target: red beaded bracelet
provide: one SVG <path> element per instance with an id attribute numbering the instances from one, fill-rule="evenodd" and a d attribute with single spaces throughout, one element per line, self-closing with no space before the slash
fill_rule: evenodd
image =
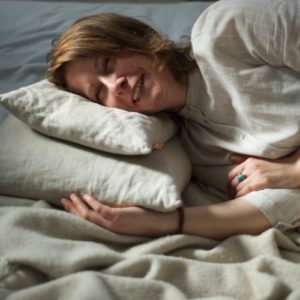
<path id="1" fill-rule="evenodd" d="M 183 232 L 184 222 L 185 220 L 184 211 L 183 207 L 179 207 L 177 210 L 178 214 L 178 224 L 175 234 L 181 234 Z"/>

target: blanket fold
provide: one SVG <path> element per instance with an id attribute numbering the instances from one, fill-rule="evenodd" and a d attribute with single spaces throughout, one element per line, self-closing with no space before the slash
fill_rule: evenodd
<path id="1" fill-rule="evenodd" d="M 208 299 L 296 299 L 299 294 L 300 270 L 300 235 L 297 231 L 286 235 L 275 229 L 271 229 L 258 236 L 238 235 L 221 242 L 200 237 L 185 235 L 174 235 L 153 239 L 115 234 L 52 206 L 43 201 L 32 202 L 10 197 L 0 197 L 0 278 L 0 291 L 1 299 L 17 300 L 38 299 L 111 299 L 203 299 L 213 297 Z"/>

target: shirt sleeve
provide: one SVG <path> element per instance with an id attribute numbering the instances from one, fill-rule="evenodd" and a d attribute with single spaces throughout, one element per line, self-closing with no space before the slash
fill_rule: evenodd
<path id="1" fill-rule="evenodd" d="M 212 145 L 236 152 L 242 151 L 246 154 L 274 158 L 272 151 L 265 146 L 264 142 L 272 147 L 276 146 L 280 150 L 300 146 L 298 106 L 299 100 L 300 48 L 300 0 L 220 0 L 208 8 L 199 18 L 193 27 L 192 40 L 194 54 L 204 78 L 206 90 L 209 96 L 209 100 L 201 104 L 201 108 L 205 113 L 205 117 L 211 121 L 211 125 L 205 124 L 214 134 L 210 141 Z M 240 198 L 254 205 L 265 214 L 272 226 L 281 230 L 289 230 L 300 226 L 300 189 L 267 189 L 250 193 Z M 230 135 L 227 131 L 219 129 L 225 124 L 234 134 Z M 260 149 L 251 141 L 248 135 L 259 141 Z M 230 137 L 226 140 L 224 136 L 225 132 Z M 294 128 L 297 134 L 289 133 Z M 236 134 L 242 130 L 247 134 Z"/>
<path id="2" fill-rule="evenodd" d="M 300 1 L 296 0 L 250 0 L 221 0 L 210 6 L 198 19 L 193 28 L 192 35 L 193 40 L 199 35 L 207 35 L 209 41 L 220 46 L 220 51 L 227 56 L 227 60 L 240 60 L 253 65 L 258 64 L 267 64 L 276 67 L 287 66 L 300 74 L 300 53 L 299 49 L 300 45 Z M 236 45 L 234 51 L 232 45 Z"/>
<path id="3" fill-rule="evenodd" d="M 295 228 L 300 226 L 300 189 L 266 189 L 264 190 L 258 191 L 250 193 L 240 198 L 241 199 L 250 203 L 256 206 L 268 219 L 272 226 L 280 230 L 285 231 L 291 230 Z"/>

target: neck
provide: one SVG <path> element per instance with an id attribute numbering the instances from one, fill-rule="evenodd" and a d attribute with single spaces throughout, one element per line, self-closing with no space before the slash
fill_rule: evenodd
<path id="1" fill-rule="evenodd" d="M 186 76 L 178 83 L 178 89 L 176 89 L 175 94 L 175 99 L 176 99 L 174 107 L 170 110 L 173 112 L 180 112 L 178 111 L 182 110 L 186 103 L 188 87 L 188 75 L 184 75 Z"/>

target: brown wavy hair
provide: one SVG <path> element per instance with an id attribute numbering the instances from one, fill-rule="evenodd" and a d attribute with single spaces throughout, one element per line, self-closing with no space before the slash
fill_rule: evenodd
<path id="1" fill-rule="evenodd" d="M 178 46 L 167 38 L 160 34 L 150 26 L 136 19 L 121 15 L 110 13 L 102 13 L 94 15 L 85 17 L 72 24 L 61 36 L 58 41 L 54 44 L 50 54 L 49 66 L 46 75 L 47 79 L 60 88 L 67 89 L 64 72 L 64 67 L 66 63 L 84 57 L 88 57 L 92 58 L 101 55 L 112 57 L 125 54 L 142 54 L 152 56 L 159 68 L 167 67 L 179 83 L 183 77 L 196 67 L 196 63 L 191 54 L 191 45 Z"/>

